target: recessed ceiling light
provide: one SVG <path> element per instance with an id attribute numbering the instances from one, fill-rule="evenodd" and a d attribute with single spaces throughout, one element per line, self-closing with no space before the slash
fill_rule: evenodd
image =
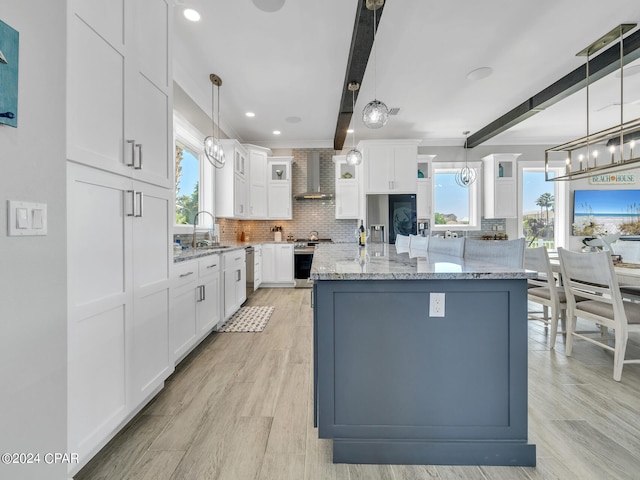
<path id="1" fill-rule="evenodd" d="M 349 129 L 348 128 L 347 133 L 352 133 L 355 131 L 353 129 Z"/>
<path id="2" fill-rule="evenodd" d="M 275 135 L 280 135 L 281 133 L 282 132 L 278 130 L 274 130 L 273 133 Z"/>
<path id="3" fill-rule="evenodd" d="M 483 79 L 489 76 L 493 73 L 493 71 L 491 67 L 482 67 L 477 69 L 473 70 L 467 74 L 466 78 L 470 80 L 478 80 Z"/>
<path id="4" fill-rule="evenodd" d="M 191 8 L 186 8 L 183 12 L 184 16 L 189 20 L 195 22 L 199 21 L 201 19 L 201 15 L 195 10 Z"/>
<path id="5" fill-rule="evenodd" d="M 286 122 L 296 124 L 294 123 L 299 123 L 303 120 L 299 117 L 295 116 L 290 116 L 286 118 L 285 119 Z"/>
<path id="6" fill-rule="evenodd" d="M 284 6 L 285 0 L 252 0 L 255 6 L 259 9 L 265 12 L 275 12 L 279 10 Z"/>
<path id="7" fill-rule="evenodd" d="M 255 117 L 255 113 L 253 112 L 247 112 L 244 114 L 248 117 Z"/>

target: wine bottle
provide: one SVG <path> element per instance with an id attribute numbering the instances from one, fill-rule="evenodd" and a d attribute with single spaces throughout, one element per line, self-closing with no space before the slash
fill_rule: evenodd
<path id="1" fill-rule="evenodd" d="M 358 242 L 359 246 L 364 246 L 365 244 L 366 238 L 365 229 L 363 225 L 363 220 L 361 220 L 361 223 L 359 229 L 359 240 Z"/>

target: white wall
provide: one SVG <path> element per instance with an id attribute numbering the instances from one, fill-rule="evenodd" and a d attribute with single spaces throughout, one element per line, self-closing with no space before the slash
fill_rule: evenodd
<path id="1" fill-rule="evenodd" d="M 0 382 L 2 389 L 0 396 L 0 452 L 31 452 L 41 454 L 41 464 L 0 466 L 0 479 L 66 479 L 66 465 L 46 465 L 43 455 L 47 452 L 66 452 L 66 198 L 65 175 L 65 126 L 66 2 L 46 0 L 0 0 L 0 19 L 20 33 L 19 74 L 18 129 L 0 125 L 0 362 Z M 7 237 L 6 203 L 9 199 L 47 203 L 48 207 L 48 235 L 44 237 Z"/>

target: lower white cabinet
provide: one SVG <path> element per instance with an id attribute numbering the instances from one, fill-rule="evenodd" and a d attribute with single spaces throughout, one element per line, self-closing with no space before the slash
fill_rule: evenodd
<path id="1" fill-rule="evenodd" d="M 262 262 L 262 245 L 256 245 L 254 248 L 255 252 L 254 253 L 254 290 L 258 289 L 262 283 L 262 269 L 263 271 Z"/>
<path id="2" fill-rule="evenodd" d="M 170 349 L 173 363 L 176 364 L 197 345 L 200 341 L 214 329 L 221 320 L 220 283 L 221 260 L 219 254 L 215 254 L 196 260 L 181 262 L 175 265 L 172 281 L 170 327 Z"/>
<path id="3" fill-rule="evenodd" d="M 246 299 L 246 253 L 244 249 L 240 249 L 229 252 L 226 252 L 222 255 L 224 268 L 224 319 L 225 321 L 233 315 L 241 306 Z"/>
<path id="4" fill-rule="evenodd" d="M 268 244 L 263 244 L 262 259 L 262 284 L 268 286 L 287 286 L 285 287 L 295 286 L 294 273 L 294 245 L 290 243 L 270 243 Z"/>
<path id="5" fill-rule="evenodd" d="M 173 191 L 68 161 L 67 166 L 67 220 L 68 240 L 67 273 L 68 295 L 68 448 L 82 457 L 90 456 L 115 434 L 118 428 L 161 388 L 165 380 L 173 370 L 169 353 L 170 240 L 169 226 L 174 210 Z"/>

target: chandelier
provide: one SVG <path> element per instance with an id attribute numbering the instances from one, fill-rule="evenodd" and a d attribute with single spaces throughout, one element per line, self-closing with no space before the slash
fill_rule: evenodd
<path id="1" fill-rule="evenodd" d="M 356 148 L 355 143 L 355 126 L 352 133 L 352 149 L 347 153 L 346 157 L 346 161 L 348 165 L 359 165 L 362 161 L 362 153 Z M 360 84 L 357 82 L 351 82 L 348 84 L 348 88 L 352 93 L 352 112 L 355 108 L 355 91 L 359 90 Z"/>
<path id="2" fill-rule="evenodd" d="M 463 133 L 465 136 L 464 151 L 465 165 L 456 173 L 455 180 L 458 185 L 462 187 L 468 187 L 475 182 L 476 178 L 476 171 L 468 166 L 467 157 L 468 133 L 469 135 L 470 131 L 464 131 Z"/>
<path id="3" fill-rule="evenodd" d="M 212 106 L 211 110 L 212 128 L 212 136 L 207 136 L 204 140 L 204 152 L 206 157 L 213 166 L 219 169 L 223 167 L 226 161 L 223 149 L 219 137 L 219 129 L 220 119 L 219 108 L 220 104 L 219 99 L 219 93 L 222 82 L 221 78 L 215 74 L 210 74 L 210 80 L 212 84 Z M 217 93 L 217 108 L 218 106 L 217 125 L 214 119 L 214 108 L 215 104 L 214 99 L 214 89 L 217 85 L 218 88 Z M 216 138 L 216 128 L 218 133 L 218 138 Z"/>
<path id="4" fill-rule="evenodd" d="M 366 0 L 366 6 L 369 10 L 373 10 L 373 16 L 374 20 L 373 27 L 373 52 L 374 58 L 373 65 L 374 87 L 374 100 L 368 103 L 363 110 L 363 121 L 366 127 L 373 129 L 381 128 L 387 123 L 389 116 L 389 109 L 385 104 L 377 99 L 376 59 L 376 48 L 375 41 L 377 25 L 376 26 L 377 21 L 376 10 L 380 8 L 384 3 L 384 0 Z"/>
<path id="5" fill-rule="evenodd" d="M 640 162 L 640 157 L 634 156 L 634 150 L 636 139 L 640 138 L 640 118 L 624 123 L 623 108 L 624 50 L 623 35 L 637 25 L 635 24 L 621 24 L 579 52 L 576 56 L 586 56 L 586 111 L 587 135 L 555 147 L 545 150 L 545 180 L 550 181 L 564 181 L 591 176 L 598 174 L 606 174 L 627 168 Z M 620 51 L 620 124 L 595 133 L 589 133 L 589 66 L 590 56 L 619 38 Z M 565 173 L 549 177 L 549 163 L 555 160 L 562 160 L 565 165 Z"/>

